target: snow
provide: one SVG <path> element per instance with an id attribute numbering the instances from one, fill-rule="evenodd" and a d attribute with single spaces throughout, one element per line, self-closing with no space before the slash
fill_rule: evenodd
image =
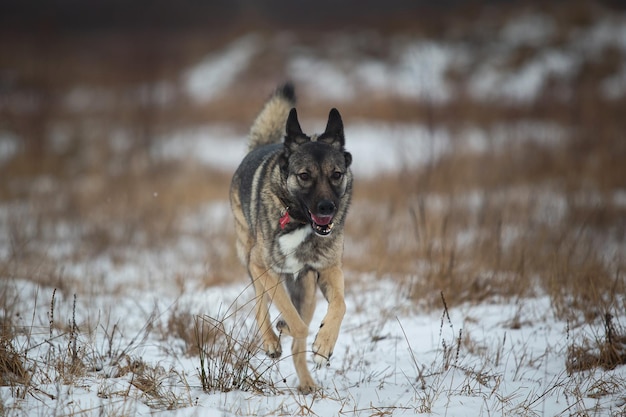
<path id="1" fill-rule="evenodd" d="M 19 149 L 19 139 L 13 134 L 9 132 L 0 132 L 0 166 L 2 166 L 5 162 L 10 160 L 18 153 Z"/>
<path id="2" fill-rule="evenodd" d="M 203 102 L 210 101 L 220 96 L 223 92 L 227 90 L 241 72 L 243 72 L 257 53 L 259 46 L 259 38 L 255 35 L 251 34 L 236 40 L 219 51 L 211 54 L 194 67 L 189 70 L 183 75 L 185 90 L 192 98 L 198 102 Z"/>
<path id="3" fill-rule="evenodd" d="M 393 46 L 397 60 L 386 62 L 366 57 L 353 58 L 357 62 L 327 59 L 309 52 L 305 54 L 297 54 L 289 61 L 288 68 L 289 77 L 305 88 L 308 95 L 340 102 L 355 99 L 359 90 L 372 91 L 382 93 L 392 93 L 399 96 L 424 102 L 444 103 L 450 99 L 452 92 L 445 78 L 446 73 L 460 52 L 454 46 L 433 41 L 411 40 L 398 39 Z"/>
<path id="4" fill-rule="evenodd" d="M 572 35 L 571 43 L 578 48 L 580 52 L 587 54 L 593 57 L 597 57 L 604 53 L 606 48 L 610 47 L 614 47 L 626 53 L 626 26 L 623 21 L 626 17 L 625 13 L 617 13 L 611 16 L 607 16 L 582 29 L 575 31 Z"/>
<path id="5" fill-rule="evenodd" d="M 626 95 L 626 63 L 623 62 L 621 71 L 618 73 L 606 78 L 602 83 L 600 87 L 604 97 L 614 100 L 620 99 Z"/>
<path id="6" fill-rule="evenodd" d="M 516 102 L 528 103 L 534 101 L 543 90 L 547 81 L 552 77 L 557 78 L 570 78 L 580 64 L 580 59 L 567 52 L 559 51 L 546 51 L 517 69 L 502 71 L 498 62 L 488 62 L 478 71 L 472 77 L 469 84 L 469 91 L 473 98 L 484 100 L 510 100 Z"/>
<path id="7" fill-rule="evenodd" d="M 626 20 L 623 15 L 606 18 L 587 28 L 572 30 L 565 42 L 558 43 L 556 25 L 552 18 L 538 13 L 528 13 L 511 20 L 487 42 L 476 44 L 467 43 L 462 40 L 433 40 L 421 38 L 398 37 L 390 41 L 391 59 L 384 60 L 367 56 L 352 56 L 348 59 L 329 58 L 309 51 L 292 57 L 288 65 L 288 75 L 305 89 L 309 95 L 339 102 L 367 96 L 372 93 L 380 95 L 390 94 L 424 103 L 444 104 L 455 98 L 459 88 L 448 80 L 450 71 L 466 75 L 468 79 L 465 87 L 473 99 L 484 101 L 501 101 L 519 104 L 529 104 L 537 100 L 550 80 L 572 83 L 586 59 L 600 60 L 609 48 L 616 48 L 626 55 Z M 626 94 L 623 71 L 608 77 L 600 88 L 607 97 L 615 100 Z M 519 65 L 511 67 L 508 63 L 523 47 L 537 52 Z M 561 99 L 569 100 L 566 90 Z M 368 34 L 361 34 L 364 38 L 369 39 Z M 467 65 L 474 60 L 474 65 Z"/>
<path id="8" fill-rule="evenodd" d="M 347 124 L 345 129 L 346 141 L 346 149 L 353 154 L 353 164 L 351 168 L 356 176 L 367 178 L 378 174 L 394 172 L 404 167 L 423 167 L 430 162 L 435 160 L 451 148 L 451 141 L 449 132 L 445 129 L 439 129 L 429 130 L 426 126 L 411 124 L 376 124 L 355 122 Z"/>
<path id="9" fill-rule="evenodd" d="M 393 89 L 398 95 L 414 99 L 420 102 L 444 103 L 450 100 L 452 95 L 451 90 L 446 79 L 446 74 L 455 58 L 458 52 L 454 47 L 437 42 L 427 41 L 418 41 L 407 47 L 402 53 L 402 57 L 398 67 L 387 74 L 388 79 L 394 81 Z"/>
<path id="10" fill-rule="evenodd" d="M 289 78 L 293 80 L 299 85 L 306 85 L 307 93 L 314 97 L 321 97 L 337 101 L 345 101 L 353 99 L 355 94 L 355 89 L 348 74 L 332 62 L 309 55 L 302 55 L 293 57 L 288 66 Z"/>
<path id="11" fill-rule="evenodd" d="M 540 46 L 545 44 L 551 40 L 556 34 L 556 25 L 551 17 L 537 13 L 527 13 L 515 18 L 503 27 L 500 34 L 500 38 L 507 44 L 519 46 L 519 45 Z"/>
<path id="12" fill-rule="evenodd" d="M 205 125 L 201 126 L 191 127 L 157 138 L 151 150 L 151 156 L 157 161 L 177 159 L 193 161 L 220 169 L 231 170 L 236 167 L 243 157 L 247 148 L 245 135 L 238 134 L 234 128 L 226 125 Z"/>
<path id="13" fill-rule="evenodd" d="M 168 324 L 176 317 L 217 323 L 240 344 L 258 340 L 253 308 L 253 289 L 242 269 L 230 285 L 206 287 L 202 282 L 206 266 L 201 261 L 207 242 L 217 253 L 220 244 L 231 245 L 216 238 L 220 230 L 233 227 L 228 202 L 219 200 L 181 218 L 181 238 L 165 249 L 131 249 L 126 261 L 117 260 L 112 252 L 82 261 L 64 262 L 64 292 L 17 276 L 3 282 L 8 298 L 19 295 L 21 302 L 14 311 L 19 330 L 15 347 L 37 362 L 33 383 L 36 387 L 23 400 L 11 385 L 0 387 L 0 397 L 8 415 L 80 414 L 87 415 L 117 414 L 179 416 L 262 416 L 307 414 L 368 416 L 378 413 L 402 417 L 418 414 L 465 416 L 516 415 L 566 415 L 578 413 L 605 415 L 622 412 L 626 402 L 622 391 L 626 368 L 622 366 L 612 370 L 597 369 L 567 374 L 565 359 L 573 340 L 596 340 L 603 330 L 603 322 L 595 321 L 582 325 L 556 319 L 550 297 L 523 298 L 514 301 L 497 299 L 452 307 L 424 311 L 417 300 L 409 297 L 407 284 L 376 274 L 346 272 L 346 295 L 347 313 L 329 366 L 313 370 L 313 376 L 323 389 L 317 395 L 303 396 L 296 391 L 297 379 L 289 353 L 274 362 L 255 348 L 249 362 L 260 371 L 266 386 L 264 394 L 241 390 L 203 391 L 199 378 L 199 356 L 188 353 L 189 345 Z M 77 343 L 86 370 L 65 380 L 48 358 L 68 358 L 71 352 L 67 328 L 74 319 L 80 328 Z M 553 195 L 534 194 L 539 201 L 536 217 L 549 223 L 565 215 L 566 202 Z M 309 346 L 328 306 L 320 293 L 308 340 Z M 456 197 L 476 211 L 481 210 L 483 194 L 473 192 Z M 154 396 L 141 389 L 139 377 L 154 375 L 159 384 Z M 76 246 L 74 232 L 69 224 L 55 232 L 66 243 Z M 445 205 L 440 196 L 430 195 L 425 203 L 434 210 Z M 24 213 L 25 206 L 0 209 L 0 216 L 5 218 L 9 209 Z M 284 352 L 288 352 L 289 339 L 282 340 Z M 273 320 L 279 316 L 275 308 L 271 309 Z M 517 230 L 503 230 L 505 245 L 507 234 Z M 78 294 L 74 310 L 72 294 Z M 355 214 L 364 207 L 355 206 Z M 613 198 L 624 199 L 619 193 Z"/>
<path id="14" fill-rule="evenodd" d="M 496 124 L 488 128 L 469 125 L 456 132 L 444 127 L 430 128 L 422 124 L 400 123 L 375 123 L 358 120 L 345 120 L 346 149 L 353 155 L 352 171 L 360 178 L 370 178 L 380 174 L 395 172 L 403 168 L 422 168 L 434 162 L 454 149 L 482 153 L 489 151 L 503 151 L 513 145 L 518 146 L 526 142 L 548 147 L 561 143 L 567 136 L 567 129 L 555 123 L 529 120 L 521 122 Z M 157 138 L 150 154 L 156 160 L 180 160 L 197 163 L 230 172 L 236 168 L 245 154 L 247 146 L 246 135 L 238 133 L 234 126 L 222 125 L 205 125 L 182 130 Z M 305 131 L 316 132 L 322 131 L 325 124 L 322 120 L 305 120 L 301 123 Z"/>
<path id="15" fill-rule="evenodd" d="M 420 166 L 441 155 L 450 145 L 449 133 L 444 130 L 430 131 L 422 125 L 376 124 L 355 122 L 346 124 L 345 130 L 346 138 L 346 149 L 352 153 L 354 162 L 352 169 L 356 175 L 367 177 L 381 173 L 394 171 L 404 165 L 414 167 Z M 159 138 L 153 148 L 152 156 L 159 160 L 177 159 L 195 162 L 216 168 L 231 171 L 235 169 L 245 155 L 247 139 L 245 135 L 236 134 L 234 129 L 227 126 L 210 125 L 187 129 Z M 311 126 L 311 132 L 324 130 L 324 121 L 303 121 L 302 125 Z"/>
<path id="16" fill-rule="evenodd" d="M 241 284 L 203 289 L 193 287 L 193 278 L 180 296 L 157 286 L 113 296 L 95 294 L 91 300 L 78 300 L 76 315 L 79 326 L 92 328 L 91 340 L 80 339 L 79 343 L 89 346 L 96 370 L 76 379 L 73 385 L 42 384 L 29 401 L 20 403 L 8 387 L 0 387 L 0 396 L 9 410 L 15 405 L 26 414 L 48 411 L 97 415 L 104 410 L 122 409 L 133 415 L 151 415 L 159 405 L 157 397 L 151 400 L 134 387 L 130 378 L 114 359 L 125 357 L 155 366 L 155 372 L 163 373 L 162 385 L 182 408 L 161 413 L 174 416 L 217 415 L 223 416 L 297 414 L 305 407 L 313 415 L 371 415 L 377 411 L 399 416 L 421 413 L 461 416 L 515 415 L 527 412 L 543 415 L 559 415 L 573 411 L 618 410 L 624 400 L 619 393 L 594 395 L 601 381 L 624 378 L 626 370 L 597 371 L 568 375 L 564 369 L 564 356 L 573 333 L 589 332 L 589 328 L 569 329 L 567 323 L 556 321 L 552 315 L 549 298 L 524 299 L 517 303 L 468 305 L 432 313 L 421 313 L 396 282 L 364 277 L 346 288 L 347 314 L 330 365 L 312 372 L 324 392 L 314 396 L 302 396 L 292 389 L 297 380 L 289 355 L 274 362 L 256 350 L 252 360 L 274 387 L 273 393 L 259 394 L 235 390 L 228 392 L 203 392 L 198 381 L 198 359 L 174 353 L 185 349 L 173 336 L 165 344 L 153 329 L 163 325 L 174 311 L 187 311 L 195 315 L 220 319 L 227 330 L 236 332 L 244 339 L 255 331 L 249 286 Z M 47 329 L 46 315 L 52 291 L 25 281 L 14 281 L 14 290 L 37 299 L 36 326 Z M 29 354 L 44 357 L 52 349 L 65 350 L 58 330 L 53 330 L 52 342 L 36 345 L 34 341 L 47 339 L 47 331 L 29 336 L 37 348 Z M 73 301 L 57 293 L 55 320 L 69 320 Z M 327 306 L 320 298 L 309 338 L 309 344 Z M 117 334 L 110 334 L 113 324 L 117 326 Z M 24 310 L 25 318 L 33 313 Z M 118 394 L 128 391 L 127 397 Z M 55 396 L 53 401 L 45 393 Z"/>

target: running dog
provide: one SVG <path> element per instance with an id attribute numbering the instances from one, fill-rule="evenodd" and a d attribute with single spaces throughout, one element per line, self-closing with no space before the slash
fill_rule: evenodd
<path id="1" fill-rule="evenodd" d="M 306 365 L 307 345 L 306 341 L 316 302 L 316 286 L 320 288 L 328 303 L 328 309 L 312 345 L 313 359 L 317 367 L 329 363 L 346 309 L 344 298 L 344 278 L 342 270 L 342 258 L 344 239 L 344 223 L 352 192 L 351 154 L 346 152 L 342 117 L 336 109 L 331 109 L 324 133 L 309 136 L 303 133 L 297 117 L 294 89 L 290 83 L 277 89 L 266 103 L 251 127 L 248 153 L 233 176 L 230 191 L 231 206 L 235 221 L 237 254 L 251 277 L 255 291 L 255 316 L 263 341 L 263 348 L 270 357 L 279 358 L 282 352 L 279 334 L 293 337 L 292 353 L 301 393 L 310 393 L 318 389 Z M 273 329 L 268 306 L 269 301 L 274 303 L 281 315 L 276 325 L 278 336 Z"/>

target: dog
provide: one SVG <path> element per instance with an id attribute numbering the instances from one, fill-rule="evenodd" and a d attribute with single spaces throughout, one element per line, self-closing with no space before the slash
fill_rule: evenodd
<path id="1" fill-rule="evenodd" d="M 350 168 L 352 157 L 345 149 L 343 121 L 339 112 L 334 108 L 330 110 L 324 133 L 309 136 L 302 132 L 295 107 L 295 94 L 293 85 L 288 83 L 276 89 L 251 126 L 248 152 L 233 176 L 230 191 L 230 201 L 235 223 L 237 254 L 250 275 L 255 291 L 255 316 L 262 338 L 263 348 L 270 358 L 279 358 L 282 353 L 280 335 L 292 336 L 292 354 L 299 381 L 298 391 L 307 394 L 319 389 L 309 372 L 306 361 L 307 338 L 316 302 L 316 287 L 320 288 L 328 304 L 327 311 L 312 345 L 313 359 L 317 367 L 329 363 L 346 309 L 344 298 L 344 277 L 342 269 L 342 259 L 344 240 L 344 222 L 351 199 L 353 178 Z M 273 329 L 268 306 L 270 300 L 282 314 L 276 325 L 279 335 Z"/>

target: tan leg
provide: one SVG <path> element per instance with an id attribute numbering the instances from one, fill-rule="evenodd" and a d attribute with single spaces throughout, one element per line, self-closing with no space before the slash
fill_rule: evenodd
<path id="1" fill-rule="evenodd" d="M 279 338 L 272 328 L 267 299 L 267 294 L 259 281 L 253 280 L 256 295 L 255 310 L 255 316 L 263 342 L 263 348 L 268 356 L 272 358 L 279 358 L 282 353 L 282 349 Z"/>
<path id="2" fill-rule="evenodd" d="M 327 313 L 320 326 L 320 329 L 313 343 L 314 360 L 318 366 L 327 363 L 332 355 L 346 309 L 344 298 L 344 279 L 342 270 L 339 266 L 335 266 L 320 272 L 318 282 L 319 286 L 328 302 L 328 308 Z"/>
<path id="3" fill-rule="evenodd" d="M 313 393 L 318 387 L 314 381 L 309 371 L 306 361 L 307 345 L 306 338 L 294 338 L 292 344 L 292 353 L 294 364 L 299 380 L 299 391 L 305 394 Z M 306 274 L 299 277 L 302 293 L 302 299 L 299 307 L 301 318 L 308 327 L 312 319 L 315 308 L 316 300 L 316 281 L 317 275 L 314 271 L 310 271 Z"/>
<path id="4" fill-rule="evenodd" d="M 280 277 L 271 270 L 260 266 L 254 263 L 250 263 L 250 272 L 256 289 L 258 285 L 264 294 L 268 295 L 279 310 L 289 329 L 289 335 L 295 338 L 306 338 L 308 334 L 308 326 L 304 323 L 286 291 L 282 282 L 280 282 Z M 266 325 L 272 327 L 269 323 L 269 313 L 267 313 L 268 319 L 266 324 L 259 322 L 260 327 Z M 259 296 L 257 291 L 257 298 Z M 267 304 L 265 308 L 267 311 Z"/>
<path id="5" fill-rule="evenodd" d="M 282 349 L 279 338 L 272 328 L 268 305 L 268 296 L 262 284 L 259 280 L 254 279 L 256 273 L 249 269 L 255 291 L 255 316 L 263 342 L 263 348 L 269 357 L 274 358 L 279 358 L 282 353 Z M 237 239 L 236 244 L 237 253 L 242 263 L 250 268 L 252 267 L 249 262 L 253 244 L 237 192 L 231 194 L 231 205 L 234 216 Z"/>

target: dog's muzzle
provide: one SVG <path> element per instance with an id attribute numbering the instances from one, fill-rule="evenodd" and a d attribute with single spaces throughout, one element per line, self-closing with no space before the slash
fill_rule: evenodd
<path id="1" fill-rule="evenodd" d="M 333 215 L 326 215 L 320 216 L 312 214 L 314 213 L 309 213 L 311 218 L 311 224 L 313 229 L 315 233 L 321 236 L 328 236 L 332 232 L 333 226 Z"/>

